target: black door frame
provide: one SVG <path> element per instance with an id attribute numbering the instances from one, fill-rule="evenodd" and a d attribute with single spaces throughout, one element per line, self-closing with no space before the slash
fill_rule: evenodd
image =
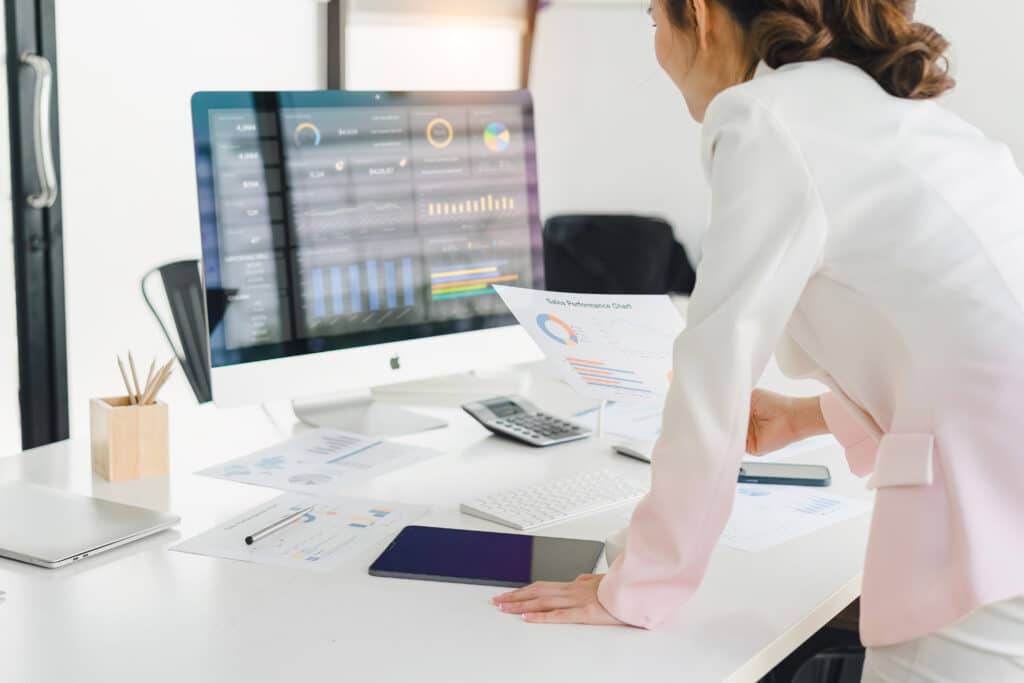
<path id="1" fill-rule="evenodd" d="M 19 359 L 19 391 L 23 448 L 30 448 L 68 438 L 69 428 L 62 222 L 60 193 L 50 207 L 32 208 L 27 198 L 41 193 L 38 156 L 34 136 L 37 116 L 35 99 L 37 71 L 22 61 L 23 54 L 39 55 L 49 62 L 52 79 L 49 124 L 56 188 L 60 187 L 55 15 L 54 0 L 5 0 L 6 16 L 7 65 L 16 299 Z"/>

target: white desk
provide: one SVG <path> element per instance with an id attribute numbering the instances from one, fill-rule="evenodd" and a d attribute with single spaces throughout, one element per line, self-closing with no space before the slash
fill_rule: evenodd
<path id="1" fill-rule="evenodd" d="M 500 589 L 368 577 L 366 569 L 376 552 L 331 575 L 305 573 L 166 551 L 168 546 L 279 494 L 275 491 L 192 475 L 194 470 L 281 440 L 273 424 L 257 409 L 226 412 L 186 406 L 172 411 L 172 475 L 167 479 L 111 484 L 91 476 L 87 439 L 64 442 L 0 460 L 0 480 L 20 479 L 115 500 L 174 511 L 182 516 L 180 531 L 162 534 L 59 570 L 47 570 L 0 559 L 0 587 L 9 594 L 0 604 L 0 682 L 200 683 L 354 680 L 352 673 L 381 681 L 532 681 L 645 681 L 755 681 L 858 596 L 868 525 L 866 516 L 768 551 L 752 554 L 721 547 L 715 552 L 704 584 L 671 624 L 653 632 L 624 628 L 533 625 L 497 611 L 488 601 Z M 508 531 L 458 512 L 458 502 L 482 493 L 585 469 L 608 467 L 642 478 L 649 466 L 616 455 L 596 439 L 537 451 L 492 437 L 456 407 L 418 408 L 450 420 L 450 428 L 411 437 L 408 442 L 441 449 L 444 456 L 352 490 L 351 494 L 433 505 L 425 524 Z M 620 509 L 545 529 L 543 533 L 601 540 L 622 524 L 628 510 Z M 539 377 L 528 394 L 546 409 L 570 414 L 588 406 L 561 384 Z M 836 493 L 866 496 L 861 483 L 850 475 L 840 454 L 827 449 L 803 459 L 831 465 Z"/>

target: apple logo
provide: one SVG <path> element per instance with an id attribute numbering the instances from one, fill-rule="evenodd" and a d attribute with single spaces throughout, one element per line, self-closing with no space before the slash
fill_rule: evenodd
<path id="1" fill-rule="evenodd" d="M 400 357 L 396 354 L 390 358 L 390 366 L 392 370 L 400 370 Z"/>

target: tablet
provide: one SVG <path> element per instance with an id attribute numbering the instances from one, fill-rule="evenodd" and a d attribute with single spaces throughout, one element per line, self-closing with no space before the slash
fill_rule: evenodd
<path id="1" fill-rule="evenodd" d="M 605 544 L 596 541 L 569 539 L 419 526 L 407 526 L 369 568 L 369 574 L 376 576 L 520 588 L 536 581 L 573 581 L 577 576 L 593 572 Z"/>

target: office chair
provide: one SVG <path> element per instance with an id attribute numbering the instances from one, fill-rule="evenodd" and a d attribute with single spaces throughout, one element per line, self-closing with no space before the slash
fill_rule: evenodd
<path id="1" fill-rule="evenodd" d="M 207 336 L 207 324 L 203 290 L 198 260 L 186 260 L 166 264 L 150 271 L 142 278 L 141 285 L 142 295 L 146 304 L 156 319 L 172 351 L 182 367 L 199 404 L 212 401 L 209 359 L 209 342 Z M 154 306 L 147 292 L 147 283 L 156 273 L 160 274 L 170 308 L 179 343 L 175 342 L 164 321 Z M 211 311 L 212 319 L 217 320 L 223 317 L 223 310 Z"/>
<path id="2" fill-rule="evenodd" d="M 552 291 L 612 294 L 691 294 L 696 280 L 696 274 L 689 261 L 685 248 L 675 240 L 671 225 L 662 219 L 627 215 L 562 215 L 550 218 L 544 225 L 544 255 L 547 289 Z"/>
<path id="3" fill-rule="evenodd" d="M 861 680 L 865 656 L 863 648 L 856 646 L 851 646 L 844 648 L 837 648 L 819 653 L 803 664 L 792 679 L 793 683 L 857 683 Z"/>

